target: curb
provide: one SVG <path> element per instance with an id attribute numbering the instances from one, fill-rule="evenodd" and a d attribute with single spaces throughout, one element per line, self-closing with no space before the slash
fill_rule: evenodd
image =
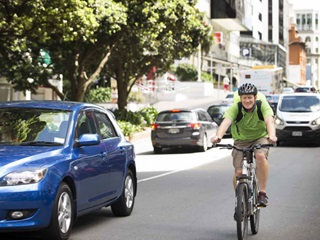
<path id="1" fill-rule="evenodd" d="M 151 128 L 147 128 L 143 131 L 134 133 L 132 137 L 128 140 L 133 143 L 137 143 L 139 141 L 143 139 L 150 138 L 151 134 Z"/>

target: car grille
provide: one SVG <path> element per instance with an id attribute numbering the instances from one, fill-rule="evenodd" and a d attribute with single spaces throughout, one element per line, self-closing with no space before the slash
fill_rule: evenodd
<path id="1" fill-rule="evenodd" d="M 284 130 L 289 131 L 308 131 L 313 130 L 309 127 L 303 127 L 297 126 L 299 127 L 288 127 L 284 128 Z"/>
<path id="2" fill-rule="evenodd" d="M 286 121 L 287 124 L 309 124 L 309 121 Z"/>

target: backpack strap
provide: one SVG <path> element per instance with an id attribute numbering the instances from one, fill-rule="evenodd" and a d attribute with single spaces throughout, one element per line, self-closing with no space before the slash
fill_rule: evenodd
<path id="1" fill-rule="evenodd" d="M 242 111 L 242 103 L 240 102 L 237 103 L 238 107 L 238 114 L 235 120 L 236 123 L 240 121 L 241 120 L 243 116 Z"/>
<path id="2" fill-rule="evenodd" d="M 264 119 L 261 109 L 262 101 L 261 100 L 257 100 L 256 102 L 257 106 L 257 112 L 258 116 L 261 121 L 264 121 Z"/>

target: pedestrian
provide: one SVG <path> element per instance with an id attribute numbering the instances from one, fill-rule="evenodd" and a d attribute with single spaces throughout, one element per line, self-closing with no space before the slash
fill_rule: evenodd
<path id="1" fill-rule="evenodd" d="M 226 76 L 223 78 L 223 82 L 224 90 L 226 93 L 229 89 L 230 80 L 229 80 L 228 76 Z"/>

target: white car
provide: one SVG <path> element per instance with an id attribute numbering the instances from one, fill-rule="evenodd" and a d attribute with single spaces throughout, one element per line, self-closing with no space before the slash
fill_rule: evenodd
<path id="1" fill-rule="evenodd" d="M 285 141 L 298 141 L 303 142 L 307 141 L 309 142 L 320 143 L 320 94 L 314 93 L 289 93 L 287 94 L 282 94 L 279 99 L 276 115 L 275 122 L 276 128 L 276 132 L 278 139 L 278 143 Z"/>
<path id="2" fill-rule="evenodd" d="M 228 93 L 224 99 L 222 99 L 221 103 L 226 104 L 232 104 L 234 101 L 234 93 Z"/>

